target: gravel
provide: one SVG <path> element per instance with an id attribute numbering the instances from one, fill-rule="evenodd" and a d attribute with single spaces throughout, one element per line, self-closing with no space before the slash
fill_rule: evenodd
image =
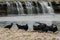
<path id="1" fill-rule="evenodd" d="M 58 40 L 56 39 L 60 40 L 60 32 L 56 32 L 56 33 L 49 32 L 45 33 L 46 32 L 40 32 L 30 31 L 26 31 L 19 29 L 19 30 L 15 28 L 11 28 L 10 30 L 6 28 L 0 28 L 0 40 L 56 40 L 54 39 Z"/>

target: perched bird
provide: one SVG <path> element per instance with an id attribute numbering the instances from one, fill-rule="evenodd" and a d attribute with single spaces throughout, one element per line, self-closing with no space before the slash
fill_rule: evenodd
<path id="1" fill-rule="evenodd" d="M 39 24 L 40 25 L 36 26 L 33 25 L 34 30 L 39 30 L 43 32 L 47 32 L 49 28 L 48 28 L 46 24 L 37 22 L 35 22 Z"/>
<path id="2" fill-rule="evenodd" d="M 19 29 L 28 30 L 28 25 L 27 24 L 25 25 L 20 25 L 16 24 L 18 28 Z"/>
<path id="3" fill-rule="evenodd" d="M 48 32 L 48 28 L 49 29 L 46 24 L 42 23 L 41 22 L 39 29 L 43 32 Z"/>
<path id="4" fill-rule="evenodd" d="M 55 32 L 59 30 L 58 29 L 56 25 L 52 24 L 49 28 L 49 31 Z"/>
<path id="5" fill-rule="evenodd" d="M 39 29 L 38 25 L 33 25 L 33 30 L 38 31 Z"/>
<path id="6" fill-rule="evenodd" d="M 10 29 L 12 27 L 13 23 L 10 24 L 12 25 L 8 25 L 3 28 L 9 28 Z"/>

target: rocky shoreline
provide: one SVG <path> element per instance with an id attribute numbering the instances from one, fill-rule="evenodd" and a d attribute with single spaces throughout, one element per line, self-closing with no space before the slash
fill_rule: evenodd
<path id="1" fill-rule="evenodd" d="M 10 29 L 0 28 L 0 40 L 56 40 L 58 38 L 60 40 L 60 32 L 53 33 L 49 32 L 48 33 L 42 32 L 34 32 L 28 31 L 20 30 L 13 28 L 9 30 Z"/>

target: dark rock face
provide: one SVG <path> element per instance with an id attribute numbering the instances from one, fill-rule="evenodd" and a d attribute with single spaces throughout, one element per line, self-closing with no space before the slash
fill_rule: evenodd
<path id="1" fill-rule="evenodd" d="M 7 14 L 7 4 L 0 4 L 0 16 L 6 16 Z"/>
<path id="2" fill-rule="evenodd" d="M 54 2 L 51 2 L 55 13 L 60 13 L 60 3 L 57 4 L 54 0 Z"/>

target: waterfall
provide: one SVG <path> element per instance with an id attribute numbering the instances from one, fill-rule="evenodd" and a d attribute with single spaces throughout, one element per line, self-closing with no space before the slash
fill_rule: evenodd
<path id="1" fill-rule="evenodd" d="M 24 13 L 23 8 L 21 2 L 18 1 L 19 7 L 19 14 L 23 15 Z"/>
<path id="2" fill-rule="evenodd" d="M 16 6 L 17 4 L 18 15 L 20 15 L 20 12 L 19 7 L 17 2 L 15 0 Z"/>
<path id="3" fill-rule="evenodd" d="M 10 13 L 10 4 L 7 0 L 6 5 L 7 3 L 7 13 Z"/>
<path id="4" fill-rule="evenodd" d="M 51 2 L 49 2 L 51 9 L 52 13 L 54 13 L 54 10 L 52 6 Z"/>
<path id="5" fill-rule="evenodd" d="M 28 14 L 32 14 L 32 6 L 30 2 L 25 2 Z"/>
<path id="6" fill-rule="evenodd" d="M 37 14 L 38 12 L 36 3 L 33 1 L 32 4 L 32 10 L 34 14 Z"/>
<path id="7" fill-rule="evenodd" d="M 42 2 L 39 2 L 42 7 L 42 10 L 45 15 L 45 8 Z"/>
<path id="8" fill-rule="evenodd" d="M 46 14 L 46 13 L 50 14 L 54 14 L 54 10 L 52 6 L 51 2 L 47 2 L 43 1 L 42 2 L 34 1 L 30 2 L 32 1 L 21 2 L 19 1 L 16 1 L 12 2 L 6 2 L 7 6 L 8 6 L 7 9 L 7 13 L 13 13 L 11 14 L 17 13 L 19 15 L 32 14 L 40 14 L 41 13 Z M 16 6 L 17 7 L 14 6 L 15 4 Z"/>
<path id="9" fill-rule="evenodd" d="M 39 6 L 37 3 L 37 1 L 35 2 L 37 7 L 36 8 L 37 10 L 37 14 L 39 14 L 39 10 L 38 6 Z"/>
<path id="10" fill-rule="evenodd" d="M 42 14 L 43 10 L 42 12 L 42 7 L 40 3 L 38 2 L 37 2 L 39 10 L 38 8 L 39 12 L 39 14 Z"/>
<path id="11" fill-rule="evenodd" d="M 10 3 L 8 1 L 6 2 L 7 6 L 10 6 Z"/>
<path id="12" fill-rule="evenodd" d="M 45 2 L 43 1 L 44 6 L 47 14 L 48 12 L 49 14 L 53 13 L 52 8 L 51 6 L 48 6 L 48 2 Z"/>
<path id="13" fill-rule="evenodd" d="M 38 2 L 41 4 L 44 15 L 45 13 L 54 14 L 54 11 L 52 7 L 52 5 L 49 1 L 50 6 L 49 7 L 48 2 L 42 1 L 44 2 Z"/>

